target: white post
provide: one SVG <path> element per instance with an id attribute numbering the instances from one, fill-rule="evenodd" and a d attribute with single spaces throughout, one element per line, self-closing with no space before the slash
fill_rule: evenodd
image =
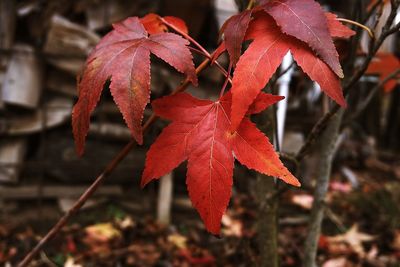
<path id="1" fill-rule="evenodd" d="M 289 66 L 293 63 L 293 59 L 289 51 L 284 58 L 281 65 L 281 71 L 285 71 L 290 67 L 290 68 L 279 80 L 279 95 L 285 96 L 285 101 L 278 102 L 277 107 L 277 128 L 278 134 L 277 138 L 280 145 L 282 146 L 284 132 L 286 115 L 287 107 L 289 92 L 289 87 L 293 71 L 293 67 Z"/>
<path id="2" fill-rule="evenodd" d="M 169 173 L 161 178 L 160 180 L 160 184 L 158 197 L 157 214 L 157 221 L 162 224 L 168 225 L 170 223 L 171 217 L 171 211 L 173 192 L 173 177 L 172 173 Z"/>

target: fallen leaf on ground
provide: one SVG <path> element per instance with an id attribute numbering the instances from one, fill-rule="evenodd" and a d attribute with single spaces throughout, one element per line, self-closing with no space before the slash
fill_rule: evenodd
<path id="1" fill-rule="evenodd" d="M 392 243 L 392 248 L 396 250 L 396 251 L 400 251 L 400 230 L 396 230 L 394 234 L 394 239 Z"/>
<path id="2" fill-rule="evenodd" d="M 358 224 L 354 224 L 346 233 L 331 237 L 327 237 L 327 241 L 330 243 L 329 246 L 332 244 L 343 243 L 347 245 L 353 251 L 362 258 L 364 258 L 366 254 L 366 253 L 362 244 L 366 242 L 369 242 L 377 238 L 373 236 L 359 231 Z"/>
<path id="3" fill-rule="evenodd" d="M 64 264 L 64 267 L 84 267 L 80 264 L 76 264 L 74 259 L 71 257 L 69 257 Z"/>
<path id="4" fill-rule="evenodd" d="M 352 190 L 352 185 L 349 183 L 345 183 L 337 181 L 332 181 L 330 184 L 330 189 L 333 191 L 335 191 L 343 193 L 350 193 Z"/>
<path id="5" fill-rule="evenodd" d="M 173 244 L 178 248 L 180 249 L 184 249 L 187 248 L 187 237 L 184 236 L 177 233 L 176 233 L 168 236 L 168 242 L 172 243 Z"/>
<path id="6" fill-rule="evenodd" d="M 348 267 L 352 266 L 347 260 L 346 258 L 342 257 L 340 258 L 331 259 L 325 262 L 322 266 L 323 267 Z"/>
<path id="7" fill-rule="evenodd" d="M 312 208 L 313 200 L 314 202 L 314 197 L 308 194 L 295 194 L 297 195 L 293 195 L 291 200 L 293 204 L 294 204 L 303 208 L 309 210 Z"/>
<path id="8" fill-rule="evenodd" d="M 222 218 L 222 224 L 224 227 L 222 230 L 222 231 L 225 236 L 231 236 L 242 237 L 243 235 L 243 225 L 241 221 L 239 220 L 234 219 L 230 216 L 228 214 L 224 214 Z"/>

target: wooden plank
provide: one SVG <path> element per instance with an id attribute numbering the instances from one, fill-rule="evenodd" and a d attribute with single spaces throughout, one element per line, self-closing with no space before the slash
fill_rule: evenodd
<path id="1" fill-rule="evenodd" d="M 5 73 L 6 67 L 10 56 L 6 55 L 6 51 L 11 48 L 14 40 L 16 20 L 16 15 L 15 0 L 1 0 L 0 3 L 0 109 L 4 109 L 4 104 L 2 94 L 2 90 Z"/>
<path id="2" fill-rule="evenodd" d="M 4 103 L 11 104 L 33 109 L 38 106 L 43 86 L 43 67 L 39 58 L 35 53 L 33 47 L 25 44 L 18 44 L 13 47 L 13 53 L 9 62 L 3 84 L 2 96 Z"/>
<path id="3" fill-rule="evenodd" d="M 15 138 L 11 139 L 3 139 L 0 143 L 0 182 L 11 183 L 17 183 L 20 172 L 20 166 L 25 156 L 26 150 L 26 146 L 27 144 L 25 138 Z"/>

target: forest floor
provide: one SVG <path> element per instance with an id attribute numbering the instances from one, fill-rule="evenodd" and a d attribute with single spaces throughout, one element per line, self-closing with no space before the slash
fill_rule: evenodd
<path id="1" fill-rule="evenodd" d="M 151 212 L 142 214 L 133 211 L 127 206 L 117 200 L 102 202 L 81 211 L 44 250 L 35 260 L 31 266 L 62 266 L 66 267 L 107 266 L 253 266 L 258 259 L 256 240 L 257 205 L 254 197 L 249 192 L 241 192 L 235 189 L 227 212 L 222 219 L 221 237 L 209 235 L 195 212 L 190 206 L 179 210 L 173 210 L 173 221 L 169 227 L 157 224 Z M 359 163 L 346 163 L 349 168 L 337 167 L 331 181 L 329 193 L 326 199 L 326 214 L 323 226 L 323 233 L 320 239 L 318 259 L 320 266 L 327 267 L 386 266 L 400 266 L 400 184 L 398 159 L 387 157 L 368 159 L 362 162 L 362 168 L 356 168 Z M 303 189 L 286 191 L 279 199 L 280 203 L 279 237 L 281 266 L 301 266 L 302 251 L 304 239 L 307 232 L 307 222 L 313 199 L 312 194 Z M 17 224 L 4 221 L 0 224 L 0 265 L 5 266 L 14 266 L 53 224 L 54 220 L 44 220 L 41 215 L 38 220 L 27 220 Z M 36 206 L 31 203 L 26 203 L 25 211 L 36 212 Z M 46 215 L 46 208 L 40 212 Z"/>

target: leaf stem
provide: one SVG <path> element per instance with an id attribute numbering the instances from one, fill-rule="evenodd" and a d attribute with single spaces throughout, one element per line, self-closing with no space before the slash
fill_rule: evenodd
<path id="1" fill-rule="evenodd" d="M 252 9 L 255 4 L 255 0 L 249 0 L 248 4 L 246 8 L 248 10 Z"/>
<path id="2" fill-rule="evenodd" d="M 209 57 L 200 50 L 196 48 L 189 46 L 188 47 L 189 49 L 194 52 L 205 57 L 206 58 L 207 58 Z"/>
<path id="3" fill-rule="evenodd" d="M 210 60 L 212 59 L 212 55 L 200 44 L 194 39 L 189 35 L 173 25 L 164 19 L 162 18 L 160 18 L 163 23 L 167 26 L 172 29 L 176 32 L 183 36 L 183 37 L 189 41 L 199 49 L 204 56 Z M 231 82 L 231 80 L 230 76 L 226 70 L 215 60 L 213 63 L 217 66 L 218 69 L 222 72 L 224 76 L 228 78 L 229 82 Z"/>
<path id="4" fill-rule="evenodd" d="M 359 27 L 363 29 L 367 32 L 370 37 L 370 38 L 375 39 L 375 36 L 371 29 L 365 25 L 355 21 L 343 18 L 337 18 L 338 21 L 345 22 Z"/>
<path id="5" fill-rule="evenodd" d="M 229 80 L 230 82 L 230 78 L 227 77 L 229 76 L 227 76 L 221 90 L 220 95 L 220 99 L 223 96 L 228 83 Z M 230 63 L 228 69 L 228 74 L 230 75 L 232 68 L 232 63 Z"/>
<path id="6" fill-rule="evenodd" d="M 360 104 L 358 108 L 355 112 L 351 114 L 350 118 L 345 121 L 345 123 L 349 123 L 351 121 L 355 119 L 366 109 L 368 105 L 371 101 L 376 93 L 388 82 L 391 80 L 396 79 L 400 74 L 400 69 L 397 69 L 397 70 L 388 75 L 373 88 L 372 88 L 367 96 L 364 101 Z"/>

